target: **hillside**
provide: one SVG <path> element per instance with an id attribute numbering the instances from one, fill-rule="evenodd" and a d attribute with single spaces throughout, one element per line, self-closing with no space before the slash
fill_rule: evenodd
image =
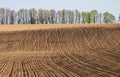
<path id="1" fill-rule="evenodd" d="M 34 24 L 36 25 L 0 25 L 0 77 L 58 77 L 109 77 L 113 77 L 120 76 L 120 46 L 120 24 L 80 24 L 82 25 L 76 24 L 71 24 L 61 25 L 63 24 L 38 25 Z"/>

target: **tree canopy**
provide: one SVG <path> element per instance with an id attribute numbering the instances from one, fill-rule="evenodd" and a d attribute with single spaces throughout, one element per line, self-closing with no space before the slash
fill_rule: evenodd
<path id="1" fill-rule="evenodd" d="M 52 10 L 40 9 L 36 10 L 35 8 L 27 9 L 21 9 L 17 11 L 6 8 L 0 8 L 0 24 L 73 24 L 88 23 L 114 23 L 116 20 L 115 16 L 112 14 L 108 12 L 106 12 L 102 14 L 103 13 L 98 13 L 98 11 L 97 10 L 87 11 L 89 12 L 82 11 L 77 10 L 79 9 L 73 10 L 66 10 L 66 9 L 55 11 L 57 10 L 51 9 Z"/>

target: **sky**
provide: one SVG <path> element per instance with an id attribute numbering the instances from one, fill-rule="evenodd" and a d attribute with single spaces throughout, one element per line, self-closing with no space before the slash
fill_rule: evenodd
<path id="1" fill-rule="evenodd" d="M 96 9 L 98 12 L 103 13 L 107 11 L 111 13 L 116 16 L 117 19 L 120 14 L 120 0 L 0 0 L 0 7 L 9 8 L 16 10 L 16 11 L 20 9 L 21 8 L 25 8 L 27 9 L 34 8 L 38 9 L 41 8 L 50 10 L 51 9 L 59 10 L 64 9 L 69 9 L 73 10 L 77 9 L 81 11 L 90 11 Z"/>

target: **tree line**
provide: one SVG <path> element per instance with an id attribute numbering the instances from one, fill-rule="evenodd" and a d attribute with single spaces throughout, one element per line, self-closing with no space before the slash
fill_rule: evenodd
<path id="1" fill-rule="evenodd" d="M 66 10 L 66 9 L 55 11 L 54 9 L 50 10 L 40 9 L 36 10 L 35 8 L 29 9 L 21 9 L 17 11 L 6 8 L 0 8 L 0 24 L 74 24 L 89 23 L 114 23 L 116 20 L 115 16 L 112 14 L 108 12 L 102 13 L 98 13 L 98 11 L 97 10 L 93 10 L 89 12 L 80 11 L 76 9 L 77 10 Z"/>

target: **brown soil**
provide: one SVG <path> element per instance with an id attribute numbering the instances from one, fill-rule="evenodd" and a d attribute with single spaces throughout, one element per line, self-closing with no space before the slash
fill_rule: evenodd
<path id="1" fill-rule="evenodd" d="M 0 28 L 0 77 L 116 77 L 120 76 L 120 24 L 80 24 L 82 25 L 74 24 L 60 25 L 53 24 L 55 25 L 1 25 Z"/>

